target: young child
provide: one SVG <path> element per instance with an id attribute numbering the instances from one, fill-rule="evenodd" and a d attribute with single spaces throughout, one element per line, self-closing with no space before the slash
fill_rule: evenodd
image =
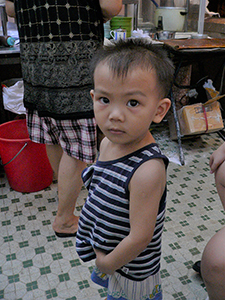
<path id="1" fill-rule="evenodd" d="M 225 255 L 224 251 L 225 247 L 225 227 L 224 227 L 214 235 L 207 244 L 202 255 L 201 268 L 202 277 L 205 283 L 208 294 L 210 300 L 220 300 L 225 299 Z M 225 151 L 225 143 L 224 143 L 211 155 L 209 163 L 211 169 L 211 173 L 215 174 L 216 187 L 221 201 L 224 209 L 225 209 Z"/>
<path id="2" fill-rule="evenodd" d="M 173 65 L 166 55 L 158 46 L 146 43 L 140 40 L 128 40 L 119 42 L 99 50 L 92 61 L 94 88 L 91 92 L 94 104 L 94 113 L 98 125 L 105 136 L 101 143 L 99 156 L 96 164 L 84 170 L 82 175 L 85 185 L 89 190 L 89 194 L 80 216 L 76 244 L 76 248 L 79 256 L 85 262 L 96 258 L 96 267 L 92 274 L 92 281 L 108 288 L 107 300 L 117 299 L 121 300 L 162 299 L 160 276 L 161 237 L 163 229 L 166 199 L 166 170 L 169 160 L 162 154 L 149 129 L 152 122 L 160 123 L 170 107 L 170 101 L 167 97 L 172 82 L 174 70 Z"/>

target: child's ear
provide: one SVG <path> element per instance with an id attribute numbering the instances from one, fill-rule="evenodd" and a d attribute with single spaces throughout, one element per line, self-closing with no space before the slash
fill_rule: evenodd
<path id="1" fill-rule="evenodd" d="M 159 102 L 156 114 L 153 120 L 153 122 L 158 123 L 160 123 L 168 111 L 171 105 L 171 102 L 169 98 L 163 98 L 165 99 L 161 99 Z"/>
<path id="2" fill-rule="evenodd" d="M 93 101 L 94 99 L 94 91 L 93 88 L 90 92 L 90 94 L 92 98 Z"/>

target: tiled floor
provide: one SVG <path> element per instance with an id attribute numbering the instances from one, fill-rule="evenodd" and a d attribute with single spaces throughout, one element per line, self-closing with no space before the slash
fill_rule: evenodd
<path id="1" fill-rule="evenodd" d="M 105 299 L 107 292 L 91 282 L 90 275 L 94 262 L 84 264 L 79 259 L 75 250 L 75 238 L 60 239 L 55 237 L 51 226 L 57 209 L 57 186 L 55 182 L 48 188 L 40 192 L 23 194 L 10 189 L 5 174 L 1 171 L 0 178 L 0 220 L 1 224 L 0 237 L 0 299 L 23 300 L 43 299 L 84 300 L 96 300 Z M 186 162 L 185 166 L 181 166 L 179 162 L 176 142 L 170 141 L 167 129 L 158 128 L 153 130 L 153 134 L 163 150 L 171 160 L 168 171 L 168 194 L 167 211 L 163 241 L 163 251 L 161 263 L 161 271 L 164 293 L 164 300 L 204 300 L 206 296 L 205 287 L 200 277 L 192 269 L 193 262 L 200 259 L 205 245 L 212 235 L 224 225 L 225 221 L 224 213 L 215 188 L 214 177 L 209 172 L 208 160 L 211 153 L 224 142 L 216 133 L 189 140 L 183 141 L 183 146 Z M 85 199 L 87 192 L 83 189 L 78 200 L 75 213 L 79 214 Z"/>

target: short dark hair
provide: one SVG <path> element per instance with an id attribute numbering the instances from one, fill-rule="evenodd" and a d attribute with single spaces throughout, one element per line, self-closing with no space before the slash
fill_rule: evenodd
<path id="1" fill-rule="evenodd" d="M 91 62 L 90 69 L 94 80 L 94 73 L 97 66 L 101 63 L 106 63 L 112 71 L 115 77 L 116 76 L 126 77 L 129 70 L 135 70 L 135 68 L 139 67 L 142 69 L 151 71 L 153 69 L 156 74 L 159 86 L 159 93 L 162 98 L 167 97 L 169 93 L 172 86 L 173 79 L 174 73 L 174 66 L 172 62 L 169 58 L 166 51 L 162 49 L 162 46 L 150 43 L 143 39 L 129 39 L 125 40 L 121 40 L 114 42 L 111 44 L 98 49 L 94 55 Z"/>

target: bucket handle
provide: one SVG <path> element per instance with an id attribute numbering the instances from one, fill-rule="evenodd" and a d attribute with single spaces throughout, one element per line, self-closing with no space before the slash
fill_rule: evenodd
<path id="1" fill-rule="evenodd" d="M 11 160 L 4 164 L 3 163 L 3 167 L 7 165 L 13 161 L 23 150 L 28 144 L 27 141 L 24 145 L 19 151 Z"/>

